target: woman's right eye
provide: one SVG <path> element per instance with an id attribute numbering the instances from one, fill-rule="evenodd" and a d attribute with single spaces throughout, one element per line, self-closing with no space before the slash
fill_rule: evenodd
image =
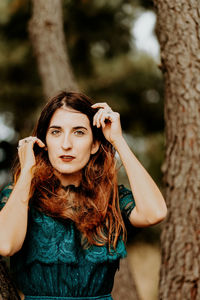
<path id="1" fill-rule="evenodd" d="M 57 130 L 52 130 L 51 133 L 53 135 L 59 135 L 60 134 L 60 130 L 59 130 L 55 129 Z"/>

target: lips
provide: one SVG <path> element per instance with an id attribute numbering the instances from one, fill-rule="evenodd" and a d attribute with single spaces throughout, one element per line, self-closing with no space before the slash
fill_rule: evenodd
<path id="1" fill-rule="evenodd" d="M 73 160 L 74 159 L 76 158 L 74 156 L 66 155 L 61 155 L 60 157 L 62 161 L 68 162 Z"/>

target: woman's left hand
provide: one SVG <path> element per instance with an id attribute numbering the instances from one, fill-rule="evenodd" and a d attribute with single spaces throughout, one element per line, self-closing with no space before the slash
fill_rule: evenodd
<path id="1" fill-rule="evenodd" d="M 93 121 L 93 125 L 98 127 L 96 128 L 98 128 L 102 127 L 102 131 L 105 137 L 110 143 L 114 145 L 122 136 L 122 130 L 120 120 L 120 114 L 117 112 L 112 111 L 108 104 L 104 102 L 105 103 L 96 103 L 91 107 L 97 109 L 99 108 L 98 112 L 94 115 Z"/>

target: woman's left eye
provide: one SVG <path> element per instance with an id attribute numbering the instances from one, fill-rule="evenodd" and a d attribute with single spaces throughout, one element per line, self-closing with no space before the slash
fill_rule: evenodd
<path id="1" fill-rule="evenodd" d="M 80 130 L 76 130 L 74 133 L 74 134 L 79 136 L 84 135 L 84 132 Z"/>

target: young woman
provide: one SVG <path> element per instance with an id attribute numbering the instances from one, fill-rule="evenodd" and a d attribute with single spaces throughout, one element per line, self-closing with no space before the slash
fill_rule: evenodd
<path id="1" fill-rule="evenodd" d="M 72 299 L 76 300 L 103 299 L 112 300 L 111 294 L 115 273 L 119 265 L 119 260 L 126 256 L 126 231 L 123 218 L 128 218 L 132 225 L 142 227 L 158 223 L 166 216 L 166 207 L 165 202 L 158 188 L 150 176 L 130 150 L 122 134 L 119 113 L 115 112 L 105 103 L 97 103 L 92 105 L 90 99 L 83 94 L 71 92 L 62 92 L 48 102 L 44 108 L 32 136 L 26 138 L 19 141 L 18 150 L 19 161 L 15 174 L 14 184 L 6 186 L 1 194 L 0 231 L 0 255 L 10 256 L 10 267 L 13 279 L 25 300 L 46 299 Z M 115 151 L 117 151 L 126 170 L 132 191 L 117 183 Z"/>

